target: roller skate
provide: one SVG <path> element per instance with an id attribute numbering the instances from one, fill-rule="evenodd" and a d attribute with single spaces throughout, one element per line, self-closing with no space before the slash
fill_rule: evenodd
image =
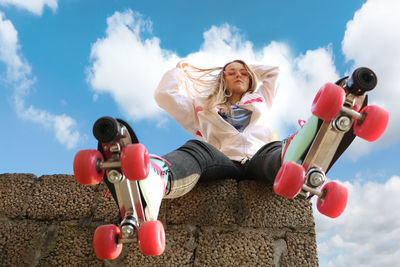
<path id="1" fill-rule="evenodd" d="M 93 246 L 97 257 L 101 259 L 116 259 L 120 254 L 124 243 L 138 241 L 140 249 L 144 255 L 159 255 L 163 253 L 165 248 L 165 233 L 163 225 L 157 218 L 168 180 L 168 169 L 167 162 L 161 158 L 149 155 L 146 148 L 141 144 L 130 126 L 122 120 L 109 117 L 102 117 L 96 121 L 93 127 L 93 133 L 98 142 L 98 150 L 91 149 L 79 151 L 75 156 L 73 167 L 76 180 L 83 185 L 92 185 L 100 183 L 103 178 L 119 207 L 121 222 L 118 226 L 113 224 L 100 226 L 96 229 L 93 239 Z"/>
<path id="2" fill-rule="evenodd" d="M 376 87 L 377 78 L 374 72 L 367 68 L 357 68 L 350 77 L 344 77 L 334 84 L 330 83 L 325 84 L 318 92 L 312 104 L 311 110 L 313 115 L 302 127 L 299 131 L 283 142 L 282 157 L 282 164 L 276 176 L 273 188 L 275 193 L 289 199 L 299 195 L 308 199 L 315 195 L 318 195 L 317 206 L 319 212 L 331 218 L 335 218 L 341 215 L 347 205 L 348 191 L 346 187 L 333 181 L 325 184 L 326 174 L 334 163 L 357 136 L 371 142 L 375 141 L 385 132 L 389 118 L 389 113 L 376 105 L 367 105 L 368 99 L 367 92 Z"/>

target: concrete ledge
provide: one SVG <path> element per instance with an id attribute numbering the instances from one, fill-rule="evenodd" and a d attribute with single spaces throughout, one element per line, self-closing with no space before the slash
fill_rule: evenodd
<path id="1" fill-rule="evenodd" d="M 121 257 L 112 261 L 102 261 L 96 258 L 92 246 L 92 237 L 97 226 L 111 223 L 118 224 L 118 212 L 115 203 L 111 197 L 104 199 L 107 188 L 103 183 L 95 186 L 80 186 L 71 175 L 60 175 L 36 177 L 30 174 L 0 174 L 0 261 L 2 266 L 137 266 L 318 266 L 314 222 L 311 205 L 308 201 L 300 199 L 288 200 L 275 195 L 269 187 L 252 181 L 225 180 L 199 184 L 188 194 L 178 199 L 164 200 L 161 209 L 159 218 L 164 224 L 166 231 L 166 250 L 163 255 L 156 257 L 146 257 L 142 255 L 136 242 L 125 244 Z"/>

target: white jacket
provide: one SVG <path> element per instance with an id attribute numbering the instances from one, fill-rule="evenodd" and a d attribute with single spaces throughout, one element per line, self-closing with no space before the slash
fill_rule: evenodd
<path id="1" fill-rule="evenodd" d="M 219 115 L 217 109 L 209 110 L 203 110 L 204 99 L 200 98 L 194 99 L 187 96 L 180 88 L 183 84 L 184 74 L 180 69 L 175 68 L 165 73 L 158 86 L 155 92 L 155 99 L 159 106 L 165 110 L 173 118 L 186 130 L 194 136 L 211 144 L 231 159 L 237 161 L 242 161 L 251 158 L 264 144 L 274 141 L 268 123 L 268 114 L 277 90 L 277 77 L 279 73 L 279 67 L 259 65 L 252 65 L 251 68 L 255 73 L 259 82 L 259 87 L 252 93 L 246 93 L 236 105 L 252 111 L 251 119 L 249 124 L 242 133 L 236 129 Z"/>

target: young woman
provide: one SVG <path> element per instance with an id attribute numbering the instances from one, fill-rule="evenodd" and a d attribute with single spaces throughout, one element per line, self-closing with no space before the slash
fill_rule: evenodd
<path id="1" fill-rule="evenodd" d="M 253 179 L 272 184 L 281 164 L 281 158 L 282 142 L 274 140 L 273 136 L 269 127 L 268 114 L 276 93 L 279 68 L 270 66 L 249 66 L 241 60 L 236 60 L 228 63 L 223 68 L 200 69 L 183 62 L 178 63 L 177 67 L 167 72 L 163 77 L 155 93 L 155 98 L 158 104 L 187 131 L 198 139 L 187 141 L 182 147 L 162 157 L 170 164 L 154 159 L 164 171 L 164 177 L 167 181 L 165 198 L 174 198 L 182 196 L 191 190 L 199 180 L 206 181 L 231 178 L 240 179 Z"/>

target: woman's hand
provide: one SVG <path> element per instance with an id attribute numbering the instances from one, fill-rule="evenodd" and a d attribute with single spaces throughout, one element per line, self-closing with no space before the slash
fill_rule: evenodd
<path id="1" fill-rule="evenodd" d="M 182 60 L 178 62 L 176 66 L 176 67 L 182 69 L 180 70 L 186 71 L 185 69 L 188 65 L 189 67 L 189 63 L 188 63 L 184 60 Z"/>

